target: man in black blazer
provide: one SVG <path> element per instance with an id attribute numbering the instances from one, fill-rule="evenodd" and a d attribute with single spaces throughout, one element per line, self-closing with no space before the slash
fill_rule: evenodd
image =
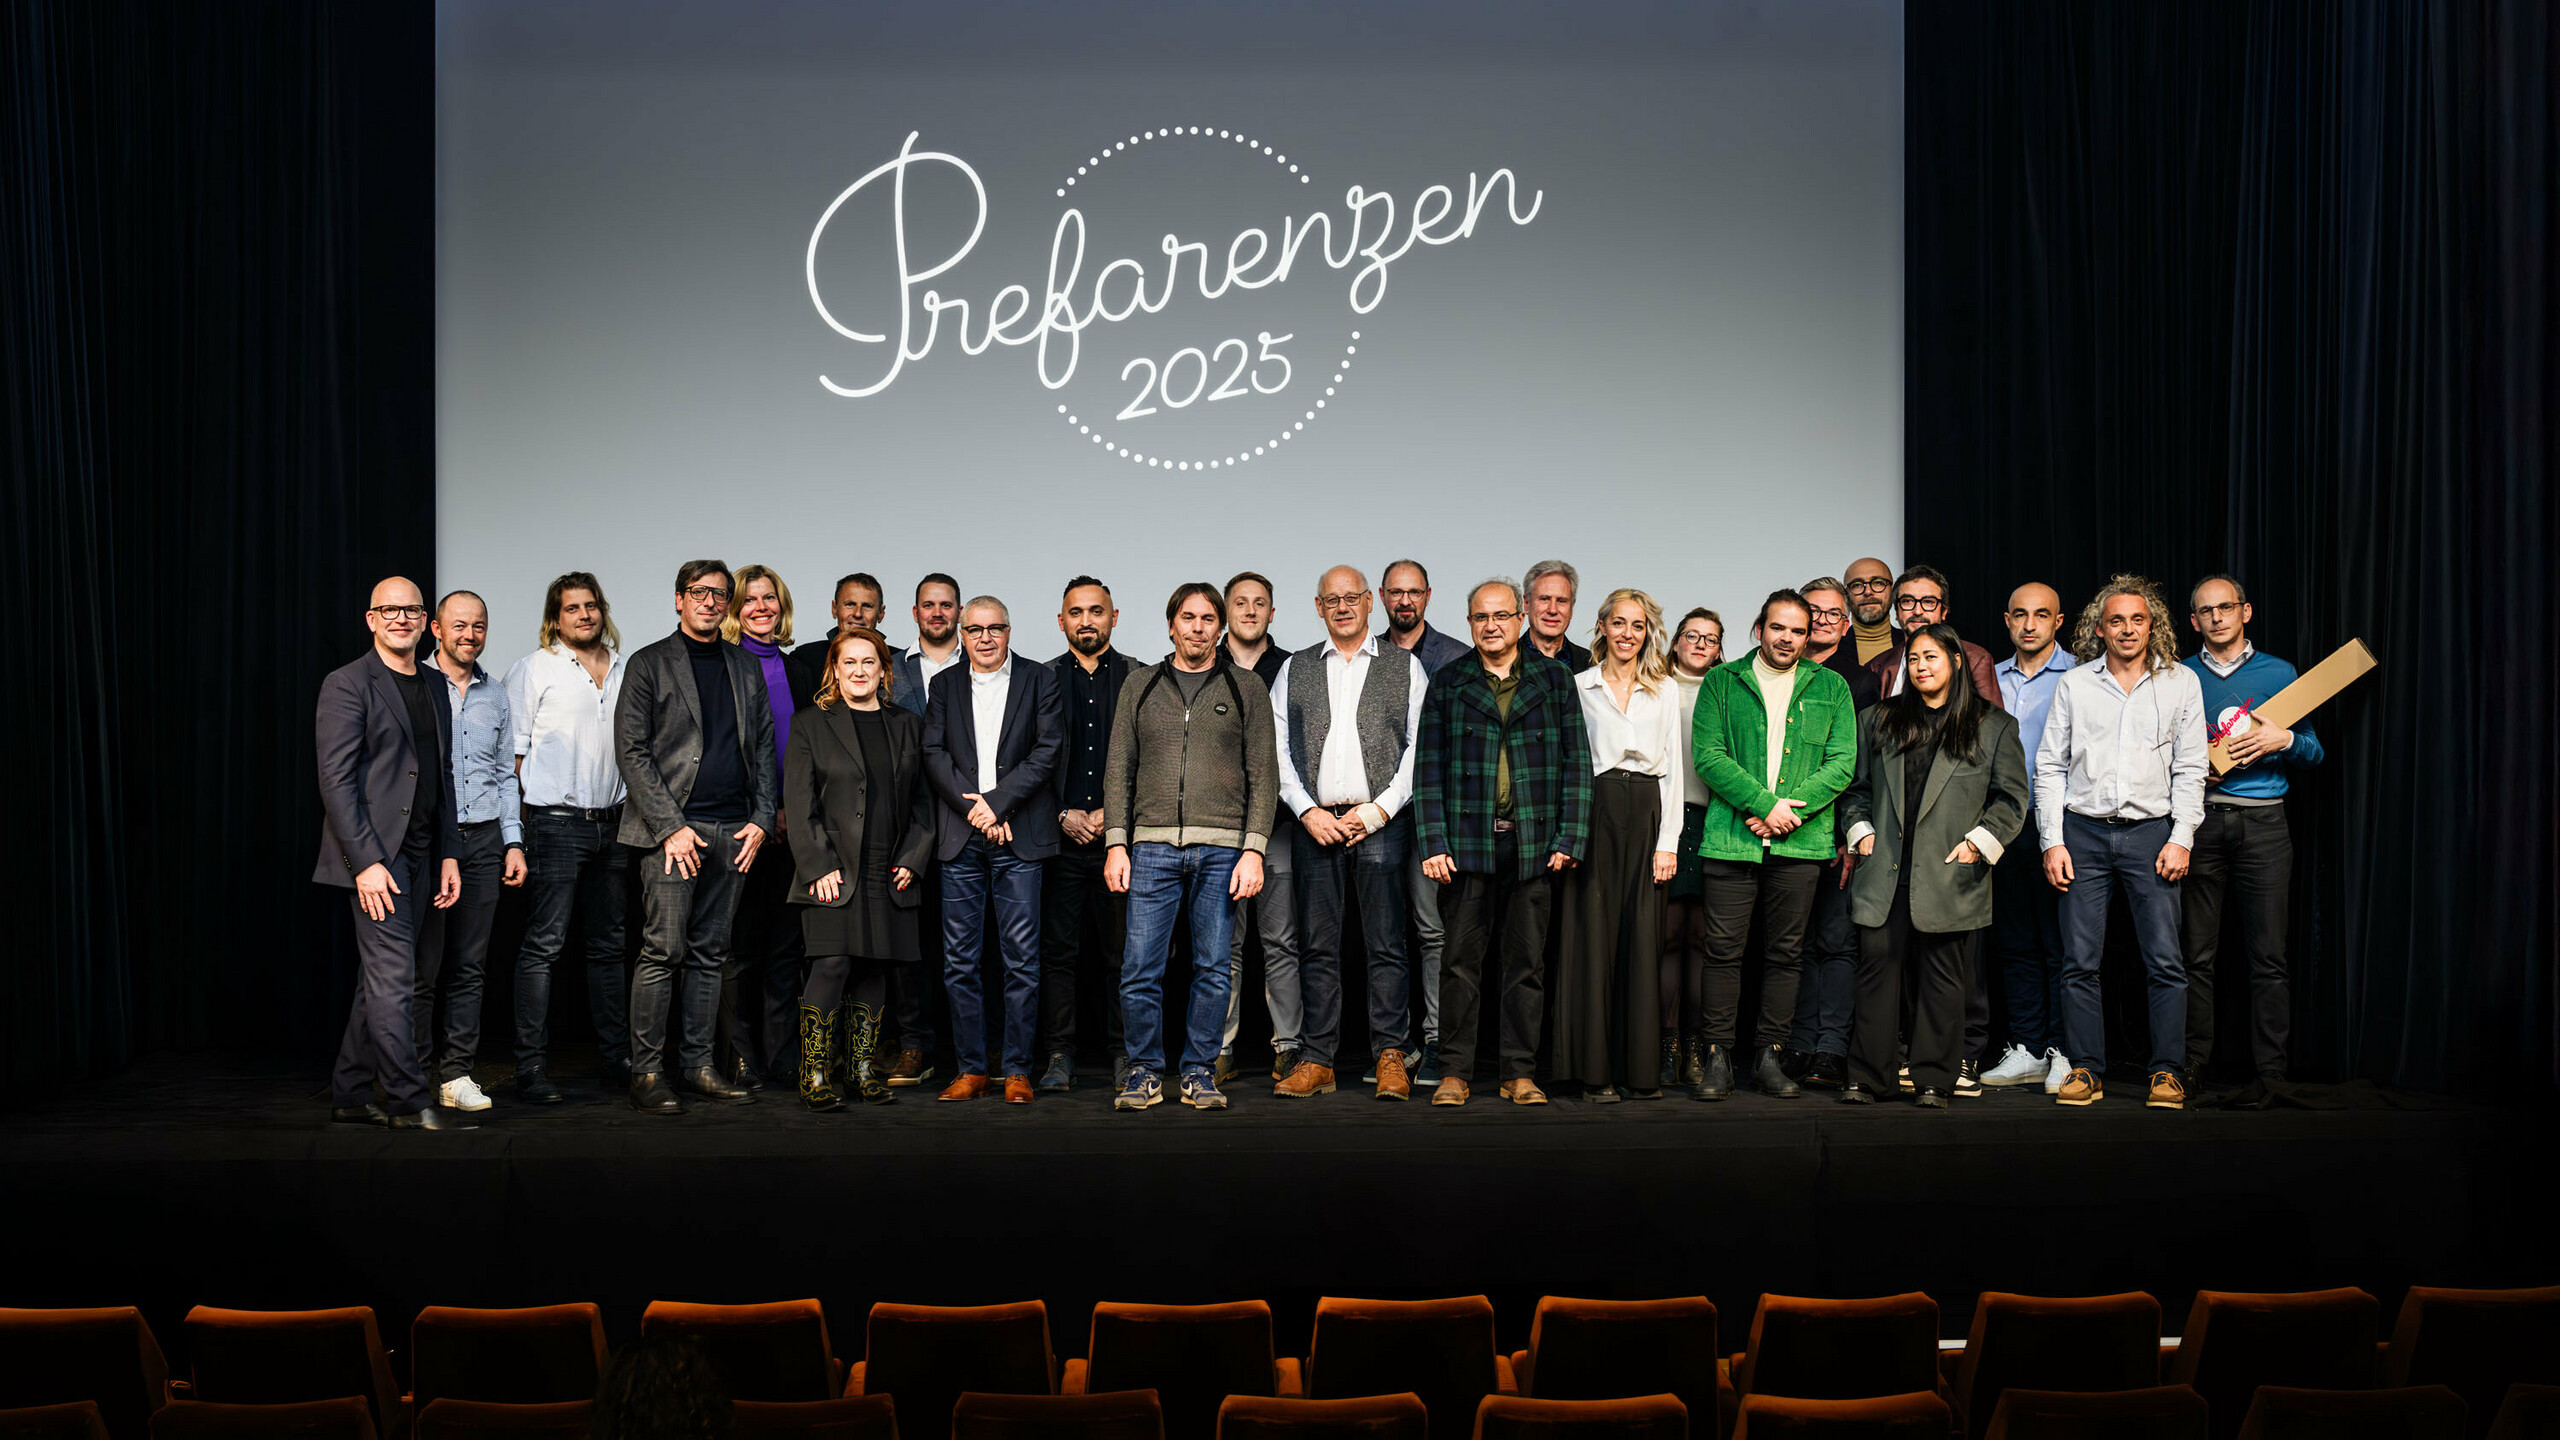
<path id="1" fill-rule="evenodd" d="M 778 788 L 772 718 L 761 664 L 720 637 L 732 586 L 731 571 L 719 560 L 693 560 L 680 567 L 674 588 L 679 630 L 629 657 L 615 715 L 616 762 L 628 792 L 619 833 L 621 843 L 639 849 L 645 921 L 630 997 L 631 1105 L 644 1113 L 681 1114 L 683 1108 L 665 1074 L 666 1026 L 677 975 L 683 977 L 678 1066 L 684 1088 L 718 1103 L 750 1103 L 752 1093 L 717 1074 L 712 1049 L 740 879 L 751 867 L 774 822 Z"/>
<path id="2" fill-rule="evenodd" d="M 461 838 L 451 764 L 451 719 L 444 687 L 422 674 L 416 650 L 429 618 L 423 592 L 409 579 L 394 576 L 374 586 L 365 618 L 374 642 L 369 652 L 323 679 L 316 707 L 317 770 L 324 818 L 314 880 L 351 891 L 359 954 L 356 992 L 333 1074 L 333 1121 L 402 1128 L 475 1129 L 461 1114 L 439 1110 L 422 1069 L 411 1012 L 418 957 L 442 945 L 441 913 L 459 899 Z M 378 1083 L 387 1103 L 377 1106 L 369 1096 Z"/>
<path id="3" fill-rule="evenodd" d="M 1007 1103 L 1029 1104 L 1034 1094 L 1029 1068 L 1038 1015 L 1042 863 L 1059 851 L 1060 829 L 1055 771 L 1064 739 L 1058 686 L 1049 668 L 1011 658 L 1009 612 L 1000 600 L 983 595 L 962 606 L 960 632 L 969 663 L 938 673 L 928 686 L 924 747 L 926 779 L 940 804 L 937 842 L 944 923 L 945 979 L 959 1073 L 939 1097 L 947 1102 L 975 1099 L 989 1089 L 981 959 L 986 911 L 993 899 L 1003 965 L 1003 1062 Z"/>

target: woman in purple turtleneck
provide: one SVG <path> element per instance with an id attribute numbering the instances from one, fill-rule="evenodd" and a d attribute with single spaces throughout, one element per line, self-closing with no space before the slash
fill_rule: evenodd
<path id="1" fill-rule="evenodd" d="M 791 873 L 789 815 L 777 812 L 775 829 L 765 848 L 778 854 L 747 872 L 733 926 L 730 965 L 725 968 L 721 1010 L 725 1073 L 732 1082 L 759 1090 L 769 1076 L 775 1084 L 795 1084 L 795 1004 L 800 983 L 801 925 L 787 906 Z M 773 721 L 779 795 L 779 764 L 794 716 L 812 697 L 798 668 L 787 663 L 792 640 L 792 600 L 787 586 L 771 568 L 755 564 L 738 570 L 724 634 L 761 665 Z"/>

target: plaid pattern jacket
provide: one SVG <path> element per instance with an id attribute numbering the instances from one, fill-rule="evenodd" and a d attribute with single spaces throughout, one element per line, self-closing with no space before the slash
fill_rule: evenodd
<path id="1" fill-rule="evenodd" d="M 1592 774 L 1588 743 L 1571 671 L 1524 644 L 1518 653 L 1519 681 L 1508 723 L 1502 719 L 1479 656 L 1473 649 L 1435 674 L 1426 695 L 1415 762 L 1416 841 L 1424 858 L 1447 853 L 1461 872 L 1500 873 L 1506 849 L 1523 876 L 1539 874 L 1553 852 L 1580 859 L 1587 853 Z M 1516 830 L 1505 838 L 1494 833 L 1498 755 L 1508 750 Z"/>

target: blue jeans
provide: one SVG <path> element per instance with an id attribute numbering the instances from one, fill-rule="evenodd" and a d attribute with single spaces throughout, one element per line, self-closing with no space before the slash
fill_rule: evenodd
<path id="1" fill-rule="evenodd" d="M 988 1075 L 985 1037 L 983 943 L 986 914 L 991 899 L 995 910 L 1002 967 L 1003 1075 L 1029 1075 L 1039 1011 L 1042 864 L 973 836 L 960 854 L 940 866 L 943 923 L 944 975 L 959 1074 Z"/>
<path id="2" fill-rule="evenodd" d="M 1849 898 L 1836 862 L 1822 869 L 1805 938 L 1801 983 L 1788 1044 L 1792 1051 L 1846 1056 L 1849 1048 L 1856 962 L 1860 941 L 1851 915 Z"/>
<path id="3" fill-rule="evenodd" d="M 2148 977 L 2151 1055 L 2145 1071 L 2184 1074 L 2186 985 L 2180 942 L 2181 898 L 2178 887 L 2159 878 L 2153 867 L 2172 830 L 2168 818 L 2115 826 L 2066 811 L 2063 835 L 2075 875 L 2060 904 L 2066 954 L 2063 1027 L 2065 1048 L 2073 1064 L 2103 1078 L 2106 1060 L 2101 971 L 2109 903 L 2114 890 L 2124 891 Z"/>
<path id="4" fill-rule="evenodd" d="M 1229 967 L 1222 961 L 1231 951 L 1234 909 L 1227 892 L 1242 850 L 1210 845 L 1179 846 L 1150 842 L 1132 846 L 1125 954 L 1120 979 L 1129 1058 L 1133 1066 L 1161 1072 L 1164 1067 L 1163 986 L 1174 930 L 1187 909 L 1191 927 L 1193 964 L 1182 1065 L 1185 1073 L 1211 1069 L 1220 1050 L 1231 985 Z"/>
<path id="5" fill-rule="evenodd" d="M 1348 889 L 1358 907 L 1360 932 L 1367 962 L 1368 1056 L 1406 1048 L 1411 995 L 1405 944 L 1406 894 L 1404 868 L 1413 824 L 1408 814 L 1399 814 L 1385 829 L 1348 847 L 1318 845 L 1301 825 L 1292 825 L 1299 948 L 1298 974 L 1303 1004 L 1302 1059 L 1321 1066 L 1334 1067 L 1341 1029 L 1344 897 Z"/>

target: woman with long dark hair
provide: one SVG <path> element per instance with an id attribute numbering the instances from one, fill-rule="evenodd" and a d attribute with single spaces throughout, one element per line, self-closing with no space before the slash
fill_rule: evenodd
<path id="1" fill-rule="evenodd" d="M 1905 641 L 1905 686 L 1861 717 L 1855 776 L 1841 800 L 1848 842 L 1861 857 L 1850 883 L 1851 911 L 1861 939 L 1853 986 L 1853 1026 L 1844 1103 L 1867 1103 L 1897 1090 L 1895 1055 L 1906 985 L 1911 995 L 1910 1069 L 1917 1106 L 1944 1109 L 1959 1073 L 1976 932 L 1992 923 L 1992 869 L 2026 824 L 2031 800 L 2026 765 L 2015 719 L 1983 701 L 1966 678 L 1965 650 L 1953 626 L 1941 622 L 1912 630 Z"/>

